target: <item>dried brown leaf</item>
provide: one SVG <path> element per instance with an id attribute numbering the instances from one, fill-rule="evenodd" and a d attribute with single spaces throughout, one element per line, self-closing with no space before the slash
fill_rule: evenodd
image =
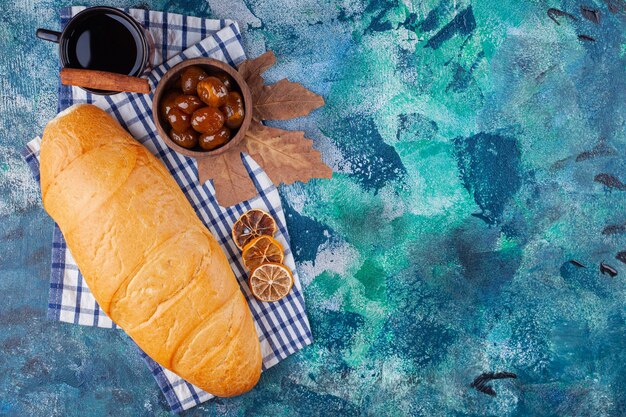
<path id="1" fill-rule="evenodd" d="M 258 123 L 252 123 L 244 139 L 246 148 L 251 157 L 262 167 L 274 184 L 284 183 L 288 184 L 298 181 L 306 182 L 311 178 L 332 178 L 332 169 L 322 162 L 320 153 L 312 147 L 313 141 L 304 137 L 304 131 L 288 131 L 262 125 Z"/>
<path id="2" fill-rule="evenodd" d="M 263 86 L 260 93 L 253 101 L 253 116 L 255 120 L 285 120 L 297 117 L 308 115 L 311 111 L 324 105 L 324 101 L 322 97 L 310 91 L 298 83 L 292 82 L 286 79 L 283 79 L 272 85 Z"/>
<path id="3" fill-rule="evenodd" d="M 299 180 L 305 182 L 312 178 L 330 178 L 333 172 L 321 159 L 320 153 L 312 147 L 313 141 L 304 137 L 303 131 L 288 131 L 263 125 L 253 121 L 241 144 L 218 155 L 198 159 L 198 172 L 200 184 L 212 178 L 218 203 L 225 207 L 236 204 L 254 197 L 257 191 L 241 159 L 241 152 L 246 151 L 262 167 L 274 184 L 284 183 L 289 184 Z M 305 115 L 324 104 L 322 97 L 309 91 L 301 85 L 284 79 L 267 87 L 261 74 L 275 63 L 276 59 L 271 50 L 254 59 L 245 61 L 239 66 L 238 70 L 250 88 L 253 100 L 253 116 L 255 120 L 283 120 Z"/>
<path id="4" fill-rule="evenodd" d="M 202 184 L 209 179 L 213 179 L 213 183 L 218 203 L 223 207 L 227 207 L 249 199 L 256 195 L 257 191 L 241 159 L 241 151 L 238 147 L 223 153 L 219 155 L 198 159 L 198 171 L 200 183 Z"/>
<path id="5" fill-rule="evenodd" d="M 273 65 L 276 61 L 276 57 L 272 51 L 267 51 L 267 52 L 254 59 L 244 61 L 238 68 L 238 71 L 249 86 L 254 101 L 256 101 L 263 88 L 264 84 L 264 80 L 261 74 Z"/>
<path id="6" fill-rule="evenodd" d="M 276 61 L 276 58 L 273 51 L 268 51 L 261 55 L 256 58 L 243 61 L 238 67 L 238 71 L 242 76 L 246 80 L 255 75 L 259 75 L 265 71 L 272 66 L 273 66 Z"/>

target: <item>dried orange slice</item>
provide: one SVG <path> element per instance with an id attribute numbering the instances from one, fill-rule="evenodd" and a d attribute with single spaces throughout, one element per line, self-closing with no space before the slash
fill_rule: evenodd
<path id="1" fill-rule="evenodd" d="M 249 285 L 253 294 L 258 300 L 268 302 L 274 302 L 280 300 L 288 294 L 293 284 L 293 276 L 289 268 L 281 264 L 275 263 L 268 263 L 258 266 L 251 274 L 249 280 Z"/>
<path id="2" fill-rule="evenodd" d="M 239 249 L 242 249 L 248 243 L 255 238 L 264 235 L 273 236 L 277 230 L 277 226 L 275 221 L 271 215 L 260 209 L 252 209 L 243 214 L 235 223 L 232 230 L 232 237 Z"/>
<path id="3" fill-rule="evenodd" d="M 242 255 L 244 265 L 249 270 L 253 270 L 262 264 L 267 263 L 282 263 L 284 258 L 283 246 L 271 236 L 263 235 L 252 240 L 244 247 Z"/>

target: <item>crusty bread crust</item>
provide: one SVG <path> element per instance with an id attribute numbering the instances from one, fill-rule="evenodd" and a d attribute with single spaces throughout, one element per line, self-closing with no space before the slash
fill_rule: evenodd
<path id="1" fill-rule="evenodd" d="M 257 383 L 261 370 L 260 346 L 250 311 L 226 257 L 214 238 L 201 222 L 174 180 L 162 164 L 105 112 L 91 104 L 72 107 L 49 123 L 44 132 L 41 149 L 41 188 L 44 208 L 58 224 L 91 291 L 102 308 L 151 358 L 193 384 L 217 396 L 235 396 L 247 391 Z"/>

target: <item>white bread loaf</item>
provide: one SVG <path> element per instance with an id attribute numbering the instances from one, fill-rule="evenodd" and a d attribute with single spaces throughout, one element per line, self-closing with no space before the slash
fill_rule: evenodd
<path id="1" fill-rule="evenodd" d="M 77 263 L 92 293 L 106 314 L 126 332 L 155 361 L 195 385 L 217 396 L 234 396 L 251 389 L 258 381 L 261 370 L 260 346 L 250 311 L 226 257 L 214 238 L 197 217 L 193 209 L 166 168 L 146 149 L 136 141 L 107 113 L 92 105 L 76 105 L 58 116 L 45 127 L 41 148 L 41 188 L 44 208 L 58 224 Z"/>

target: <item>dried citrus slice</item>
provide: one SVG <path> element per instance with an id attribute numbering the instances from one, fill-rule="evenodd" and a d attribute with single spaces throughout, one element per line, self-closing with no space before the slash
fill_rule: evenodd
<path id="1" fill-rule="evenodd" d="M 252 209 L 243 214 L 234 224 L 232 230 L 232 236 L 237 246 L 241 249 L 254 238 L 264 235 L 273 236 L 277 229 L 276 223 L 272 216 L 260 209 Z"/>
<path id="2" fill-rule="evenodd" d="M 272 302 L 280 300 L 288 294 L 293 284 L 293 276 L 289 268 L 281 264 L 275 263 L 269 263 L 258 266 L 251 274 L 249 280 L 249 285 L 253 294 L 259 301 Z"/>
<path id="3" fill-rule="evenodd" d="M 242 255 L 244 265 L 248 270 L 252 270 L 264 263 L 283 263 L 284 255 L 282 245 L 272 237 L 270 236 L 263 235 L 252 240 L 244 247 Z"/>

